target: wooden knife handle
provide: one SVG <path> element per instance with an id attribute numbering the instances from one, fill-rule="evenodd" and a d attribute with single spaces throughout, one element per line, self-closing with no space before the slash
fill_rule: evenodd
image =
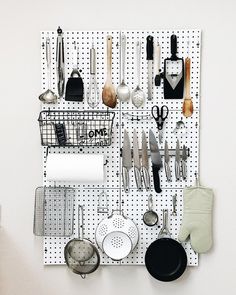
<path id="1" fill-rule="evenodd" d="M 190 99 L 191 98 L 190 89 L 190 77 L 191 65 L 191 61 L 189 57 L 188 56 L 185 60 L 185 97 L 186 99 Z"/>
<path id="2" fill-rule="evenodd" d="M 162 191 L 160 187 L 160 181 L 159 172 L 160 168 L 158 166 L 154 165 L 152 165 L 153 174 L 154 188 L 156 192 L 157 193 L 161 193 Z"/>
<path id="3" fill-rule="evenodd" d="M 111 76 L 112 62 L 112 37 L 113 36 L 109 35 L 107 37 L 107 75 L 111 80 Z"/>

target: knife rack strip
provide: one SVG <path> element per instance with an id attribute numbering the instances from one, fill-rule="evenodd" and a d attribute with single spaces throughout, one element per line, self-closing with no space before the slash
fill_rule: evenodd
<path id="1" fill-rule="evenodd" d="M 176 150 L 174 149 L 169 149 L 169 156 L 173 156 L 174 158 Z M 161 156 L 164 157 L 164 154 L 165 150 L 163 149 L 159 149 L 160 153 Z M 190 157 L 190 149 L 188 148 L 186 148 L 187 152 L 187 157 Z M 148 157 L 151 157 L 150 150 L 149 148 L 147 151 Z M 143 155 L 142 154 L 142 150 L 140 148 L 139 150 L 139 156 Z M 183 151 L 183 149 L 180 149 L 180 156 L 182 155 Z M 131 154 L 133 158 L 133 149 L 131 149 Z M 122 158 L 122 148 L 121 150 L 121 154 L 120 154 Z"/>
<path id="2" fill-rule="evenodd" d="M 167 209 L 172 210 L 172 195 L 177 194 L 177 216 L 169 216 L 169 227 L 173 238 L 177 239 L 178 232 L 183 215 L 183 201 L 182 194 L 184 186 L 189 186 L 195 184 L 195 174 L 199 169 L 199 150 L 200 84 L 200 66 L 201 34 L 200 30 L 159 30 L 139 31 L 124 31 L 127 38 L 126 67 L 126 82 L 132 90 L 138 85 L 135 76 L 135 44 L 138 39 L 142 40 L 141 65 L 141 87 L 147 95 L 147 79 L 146 36 L 152 35 L 156 43 L 157 39 L 161 46 L 161 61 L 160 66 L 163 70 L 164 58 L 170 57 L 170 34 L 176 34 L 178 38 L 178 56 L 186 58 L 189 52 L 192 64 L 191 73 L 191 94 L 194 105 L 194 115 L 187 119 L 183 118 L 181 113 L 182 105 L 182 100 L 163 100 L 163 84 L 159 87 L 153 86 L 153 100 L 147 100 L 145 106 L 137 110 L 131 103 L 121 103 L 113 110 L 115 114 L 112 143 L 110 147 L 99 147 L 95 146 L 85 147 L 42 147 L 43 163 L 43 185 L 69 187 L 75 189 L 75 209 L 78 204 L 83 204 L 85 221 L 84 228 L 84 236 L 94 242 L 94 233 L 98 222 L 107 216 L 107 214 L 98 214 L 97 210 L 99 194 L 104 190 L 108 194 L 109 212 L 117 208 L 120 192 L 123 203 L 122 208 L 125 214 L 136 222 L 140 231 L 140 239 L 137 248 L 126 258 L 120 262 L 113 261 L 100 251 L 102 265 L 144 265 L 145 251 L 149 244 L 157 238 L 162 221 L 155 227 L 146 227 L 142 221 L 142 215 L 147 209 L 148 192 L 144 191 L 138 192 L 136 188 L 133 169 L 130 174 L 130 185 L 131 189 L 129 194 L 124 193 L 121 180 L 122 162 L 120 155 L 123 142 L 123 130 L 127 129 L 132 144 L 133 128 L 137 129 L 140 147 L 142 130 L 146 132 L 148 140 L 148 132 L 150 127 L 158 137 L 155 121 L 151 118 L 147 120 L 127 120 L 121 113 L 128 113 L 135 118 L 150 118 L 152 105 L 167 105 L 170 111 L 164 127 L 164 140 L 167 139 L 170 151 L 175 149 L 177 137 L 172 133 L 178 120 L 183 120 L 189 133 L 187 137 L 180 137 L 180 145 L 185 144 L 191 151 L 187 164 L 188 176 L 186 181 L 176 182 L 172 174 L 173 182 L 167 183 L 164 170 L 161 171 L 160 176 L 163 192 L 157 195 L 152 188 L 154 209 L 161 217 L 161 209 Z M 76 41 L 79 54 L 78 66 L 82 71 L 81 75 L 86 88 L 89 84 L 89 50 L 93 40 L 97 55 L 97 84 L 101 93 L 106 77 L 106 37 L 109 33 L 113 37 L 112 52 L 112 79 L 115 86 L 119 86 L 119 49 L 116 45 L 119 41 L 120 31 L 64 31 L 66 79 L 70 76 L 73 64 L 72 44 Z M 54 153 L 103 153 L 108 161 L 105 167 L 106 173 L 106 182 L 101 185 L 78 185 L 78 183 L 58 182 L 51 182 L 46 180 L 47 170 L 47 152 Z M 63 252 L 66 244 L 72 238 L 56 237 L 44 238 L 43 252 L 44 256 L 43 260 L 45 265 L 65 264 Z M 41 43 L 45 41 L 48 35 L 51 40 L 52 56 L 51 83 L 53 91 L 57 93 L 56 65 L 55 63 L 57 30 L 41 32 Z M 85 98 L 84 102 L 67 102 L 62 98 L 58 103 L 50 106 L 50 110 L 83 111 L 90 110 Z M 47 88 L 46 56 L 42 49 L 41 54 L 42 88 L 44 92 Z M 189 243 L 184 244 L 188 258 L 188 265 L 198 266 L 198 256 L 191 248 Z M 74 209 L 74 236 L 77 237 L 77 213 Z M 171 171 L 174 171 L 174 157 L 170 157 L 170 163 Z M 106 107 L 101 103 L 96 109 L 106 111 Z M 43 105 L 42 109 L 47 110 L 49 105 Z M 189 51 L 187 42 L 189 40 Z M 163 145 L 159 148 L 164 149 Z M 149 171 L 151 175 L 151 167 Z"/>

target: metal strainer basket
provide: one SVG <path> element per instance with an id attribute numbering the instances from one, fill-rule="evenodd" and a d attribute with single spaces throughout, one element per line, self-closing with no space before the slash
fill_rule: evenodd
<path id="1" fill-rule="evenodd" d="M 75 191 L 69 188 L 53 187 L 37 187 L 35 193 L 34 221 L 33 231 L 36 236 L 52 236 L 56 237 L 65 236 L 71 236 L 73 232 L 73 227 L 74 211 L 73 213 Z"/>
<path id="2" fill-rule="evenodd" d="M 75 273 L 81 275 L 82 278 L 85 278 L 86 274 L 90 274 L 96 270 L 100 264 L 100 256 L 97 249 L 93 243 L 89 240 L 83 237 L 83 206 L 79 205 L 78 208 L 78 238 L 71 239 L 66 245 L 64 251 L 64 255 L 67 266 Z"/>

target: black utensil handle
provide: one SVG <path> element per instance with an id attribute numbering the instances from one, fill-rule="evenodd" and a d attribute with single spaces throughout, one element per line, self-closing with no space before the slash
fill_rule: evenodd
<path id="1" fill-rule="evenodd" d="M 148 35 L 150 36 L 147 37 L 146 50 L 147 56 L 147 60 L 153 60 L 153 36 Z"/>
<path id="2" fill-rule="evenodd" d="M 152 165 L 153 176 L 154 188 L 157 193 L 161 193 L 162 191 L 160 187 L 160 181 L 159 172 L 160 168 L 158 166 L 154 165 Z"/>
<path id="3" fill-rule="evenodd" d="M 172 58 L 175 58 L 177 53 L 177 36 L 173 34 L 172 36 L 171 34 L 171 52 Z"/>

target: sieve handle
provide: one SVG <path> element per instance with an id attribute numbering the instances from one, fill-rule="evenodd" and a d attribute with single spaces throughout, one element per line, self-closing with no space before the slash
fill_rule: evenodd
<path id="1" fill-rule="evenodd" d="M 83 207 L 82 205 L 78 205 L 78 238 L 79 240 L 83 240 L 83 228 L 84 218 Z"/>

